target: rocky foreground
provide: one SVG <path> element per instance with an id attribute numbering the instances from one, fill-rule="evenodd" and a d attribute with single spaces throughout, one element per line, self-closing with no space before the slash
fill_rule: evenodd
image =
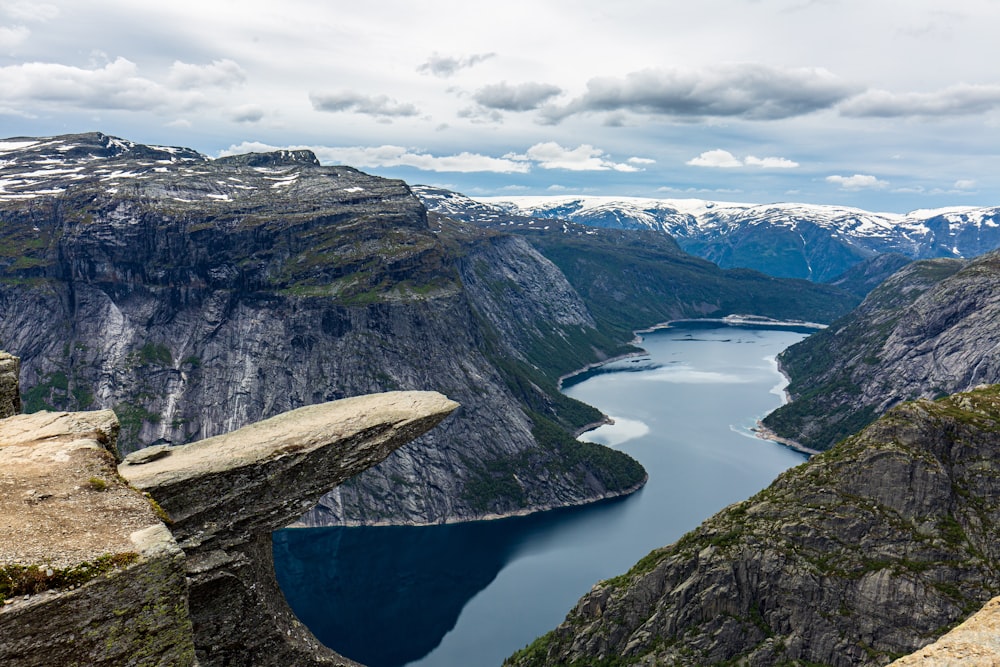
<path id="1" fill-rule="evenodd" d="M 925 646 L 1000 593 L 1000 546 L 995 539 L 1000 523 L 1000 462 L 995 452 L 1000 427 L 1000 386 L 986 386 L 936 401 L 921 400 L 896 407 L 860 433 L 780 476 L 770 487 L 746 501 L 730 506 L 672 545 L 650 553 L 628 573 L 596 585 L 569 614 L 564 623 L 504 663 L 517 666 L 592 665 L 829 665 L 834 666 L 883 665 Z"/>
<path id="2" fill-rule="evenodd" d="M 0 664 L 16 667 L 155 665 L 172 666 L 355 665 L 321 645 L 290 611 L 274 577 L 270 534 L 298 517 L 330 489 L 386 458 L 392 451 L 430 429 L 459 406 L 434 392 L 391 392 L 309 406 L 211 439 L 171 448 L 150 448 L 116 463 L 119 423 L 113 412 L 0 414 L 0 477 Z M 7 381 L 10 370 L 16 379 L 17 361 L 5 355 L 0 361 L 0 406 L 20 403 Z"/>

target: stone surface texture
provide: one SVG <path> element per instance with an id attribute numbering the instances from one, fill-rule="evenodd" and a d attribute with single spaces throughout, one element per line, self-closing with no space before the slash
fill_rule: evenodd
<path id="1" fill-rule="evenodd" d="M 322 646 L 290 611 L 274 577 L 271 532 L 292 522 L 334 486 L 380 462 L 394 450 L 438 424 L 457 408 L 458 404 L 434 392 L 389 392 L 304 407 L 214 438 L 171 448 L 140 451 L 125 458 L 118 470 L 132 485 L 150 494 L 170 517 L 172 532 L 185 553 L 198 660 L 201 667 L 318 664 L 353 664 Z"/>
<path id="2" fill-rule="evenodd" d="M 16 667 L 153 665 L 181 667 L 194 664 L 194 651 L 183 554 L 146 497 L 126 484 L 116 473 L 115 440 L 119 425 L 111 410 L 88 413 L 37 413 L 0 419 L 0 585 L 17 576 L 15 568 L 37 566 L 39 575 L 50 579 L 57 573 L 90 566 L 104 557 L 129 557 L 125 562 L 68 590 L 49 591 L 7 599 L 0 609 L 0 664 Z"/>
<path id="3" fill-rule="evenodd" d="M 1000 386 L 993 385 L 932 402 L 925 399 L 897 406 L 862 432 L 780 476 L 768 489 L 717 514 L 674 544 L 652 552 L 625 575 L 600 583 L 576 605 L 562 625 L 507 662 L 520 666 L 599 665 L 819 664 L 840 667 L 886 664 L 927 644 L 1000 593 L 1000 546 L 995 538 L 1000 524 L 1000 461 L 996 456 L 997 434 L 1000 430 Z"/>
<path id="4" fill-rule="evenodd" d="M 1000 664 L 1000 596 L 993 599 L 978 612 L 934 643 L 892 663 L 890 667 L 994 667 Z"/>
<path id="5" fill-rule="evenodd" d="M 439 393 L 413 391 L 363 396 L 304 407 L 211 439 L 175 447 L 151 447 L 119 460 L 116 445 L 119 423 L 113 411 L 16 415 L 0 420 L 0 632 L 0 664 L 12 667 L 224 666 L 357 665 L 321 645 L 290 611 L 274 576 L 271 532 L 292 522 L 333 487 L 382 461 L 394 450 L 435 427 L 459 406 Z"/>
<path id="6" fill-rule="evenodd" d="M 0 419 L 14 415 L 20 412 L 21 406 L 19 390 L 20 359 L 5 352 L 0 352 Z"/>
<path id="7" fill-rule="evenodd" d="M 593 409 L 582 419 L 567 418 L 554 379 L 522 377 L 539 331 L 567 351 L 562 373 L 616 352 L 593 344 L 593 318 L 559 272 L 523 240 L 456 224 L 431 224 L 424 208 L 402 181 L 377 178 L 349 168 L 321 166 L 309 151 L 286 151 L 211 159 L 187 149 L 145 146 L 94 133 L 41 139 L 22 150 L 5 153 L 0 176 L 17 199 L 0 196 L 0 346 L 21 357 L 24 411 L 114 409 L 121 420 L 121 451 L 159 444 L 179 445 L 218 435 L 295 408 L 357 395 L 396 390 L 438 390 L 463 404 L 456 418 L 390 456 L 385 463 L 330 495 L 305 523 L 432 523 L 589 502 L 633 490 L 641 475 L 616 489 L 601 483 L 601 463 L 576 461 L 534 437 L 530 409 L 570 431 L 599 417 Z M 477 493 L 494 479 L 514 491 L 506 496 Z M 483 292 L 497 295 L 487 308 L 477 302 Z"/>
<path id="8" fill-rule="evenodd" d="M 895 404 L 920 397 L 929 398 L 968 390 L 980 384 L 1000 382 L 1000 300 L 1000 252 L 994 251 L 971 260 L 943 259 L 918 261 L 901 269 L 871 293 L 859 307 L 824 330 L 781 353 L 778 361 L 791 380 L 787 390 L 793 400 L 766 417 L 763 423 L 779 435 L 816 449 L 824 449 L 862 428 Z"/>

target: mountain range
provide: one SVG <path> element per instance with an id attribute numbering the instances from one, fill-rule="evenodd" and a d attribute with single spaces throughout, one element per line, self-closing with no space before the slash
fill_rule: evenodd
<path id="1" fill-rule="evenodd" d="M 854 208 L 790 203 L 749 204 L 689 199 L 661 199 L 630 197 L 563 195 L 471 198 L 439 188 L 415 185 L 414 190 L 431 210 L 485 226 L 507 226 L 515 219 L 535 219 L 538 226 L 552 225 L 554 220 L 574 222 L 594 227 L 618 229 L 649 229 L 672 236 L 683 250 L 727 268 L 744 267 L 777 276 L 801 278 L 819 282 L 831 282 L 857 263 L 881 254 L 896 253 L 915 259 L 942 257 L 973 257 L 1000 246 L 1000 207 L 957 207 L 914 211 L 906 214 L 878 213 Z"/>

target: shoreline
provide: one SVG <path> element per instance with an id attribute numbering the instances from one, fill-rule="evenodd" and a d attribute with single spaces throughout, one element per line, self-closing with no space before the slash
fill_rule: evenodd
<path id="1" fill-rule="evenodd" d="M 764 440 L 771 441 L 801 453 L 808 455 L 810 458 L 815 455 L 821 453 L 821 450 L 817 450 L 803 445 L 793 440 L 777 435 L 774 431 L 763 425 L 762 420 L 757 420 L 756 427 L 751 430 L 757 438 Z"/>
<path id="2" fill-rule="evenodd" d="M 556 388 L 561 392 L 563 388 L 563 383 L 567 380 L 595 369 L 607 364 L 622 360 L 644 356 L 648 354 L 644 349 L 607 358 L 603 360 L 590 363 L 580 368 L 563 375 L 558 378 L 556 384 Z M 635 345 L 642 340 L 637 335 L 629 345 Z M 594 429 L 601 424 L 595 421 Z"/>
<path id="3" fill-rule="evenodd" d="M 793 440 L 779 435 L 769 428 L 764 425 L 762 419 L 756 420 L 756 427 L 752 430 L 757 438 L 774 442 L 811 457 L 822 452 L 820 451 L 801 444 Z M 791 380 L 783 368 L 777 355 L 775 358 L 775 363 L 777 370 L 785 380 L 786 384 L 782 389 L 784 402 L 781 405 L 785 405 L 793 400 L 787 388 Z"/>
<path id="4" fill-rule="evenodd" d="M 538 506 L 528 509 L 524 509 L 502 514 L 490 514 L 468 518 L 450 517 L 443 521 L 431 522 L 404 522 L 382 521 L 371 523 L 363 523 L 354 521 L 318 526 L 303 525 L 295 522 L 281 529 L 304 529 L 350 527 L 387 527 L 396 526 L 419 527 L 427 527 L 484 521 L 493 521 L 528 516 L 537 513 L 577 508 L 598 503 L 623 499 L 641 490 L 647 484 L 649 477 L 647 472 L 639 483 L 618 492 L 565 504 Z"/>
<path id="5" fill-rule="evenodd" d="M 491 514 L 475 517 L 449 517 L 442 521 L 432 522 L 407 522 L 391 521 L 371 523 L 351 522 L 338 523 L 327 526 L 308 526 L 295 523 L 285 527 L 291 529 L 302 529 L 328 527 L 407 526 L 421 527 L 481 521 L 492 521 L 525 516 L 537 513 L 580 507 L 586 505 L 624 498 L 642 489 L 649 480 L 648 472 L 639 483 L 621 491 L 567 504 L 537 506 L 502 514 Z M 779 320 L 753 315 L 731 315 L 720 318 L 692 318 L 669 320 L 644 329 L 633 330 L 634 338 L 629 344 L 638 346 L 642 341 L 641 334 L 670 328 L 672 324 L 688 322 L 712 322 L 735 326 L 798 327 L 820 330 L 827 325 L 801 321 Z M 758 420 L 756 429 L 751 429 L 757 438 L 775 442 L 811 457 L 820 452 L 773 433 Z M 649 355 L 644 349 L 590 363 L 558 378 L 557 389 L 561 392 L 564 380 L 617 361 Z M 602 419 L 582 426 L 573 433 L 574 438 L 602 426 L 616 423 L 611 417 L 604 415 Z M 778 372 L 787 377 L 778 362 Z M 791 399 L 785 390 L 786 403 Z"/>

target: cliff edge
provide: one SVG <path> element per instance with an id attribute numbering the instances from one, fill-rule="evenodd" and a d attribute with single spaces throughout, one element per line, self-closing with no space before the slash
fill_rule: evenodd
<path id="1" fill-rule="evenodd" d="M 0 662 L 11 667 L 147 665 L 355 665 L 325 647 L 293 616 L 274 578 L 270 532 L 292 522 L 334 486 L 383 460 L 393 451 L 438 424 L 459 406 L 436 392 L 390 392 L 307 406 L 214 438 L 176 447 L 153 447 L 119 461 L 116 440 L 120 425 L 113 411 L 11 415 L 0 421 Z"/>

